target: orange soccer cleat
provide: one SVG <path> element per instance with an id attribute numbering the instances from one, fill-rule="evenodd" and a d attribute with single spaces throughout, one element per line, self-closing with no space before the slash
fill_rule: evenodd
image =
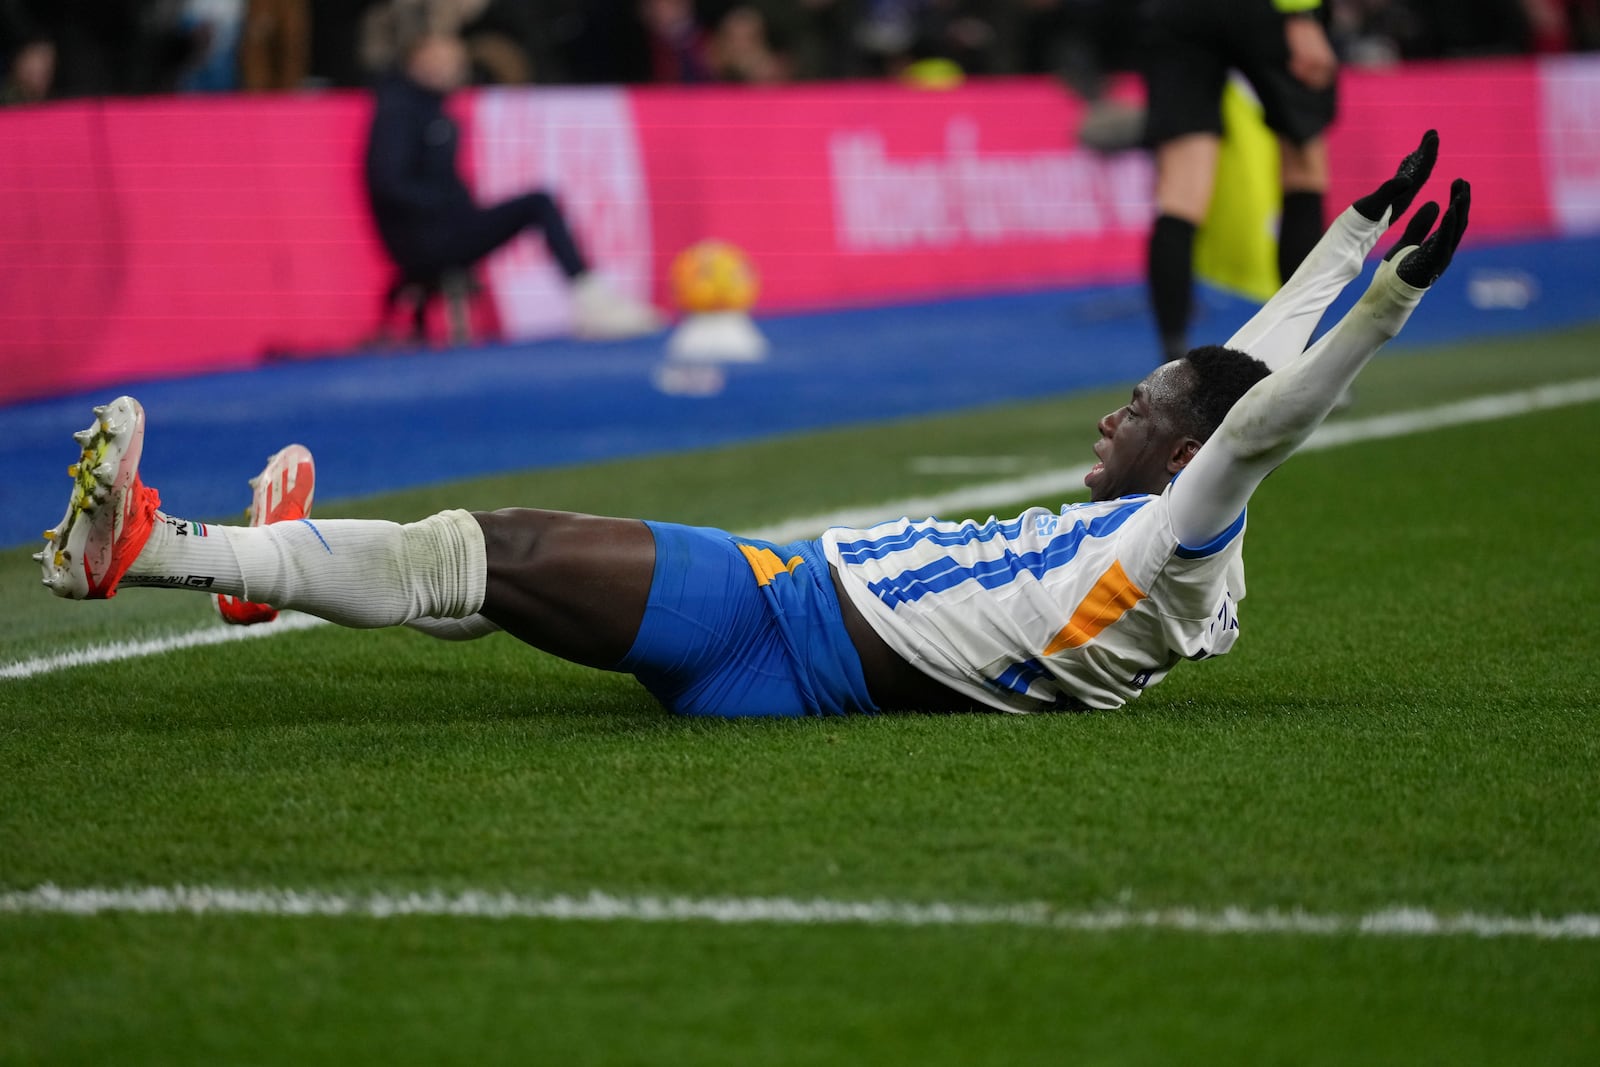
<path id="1" fill-rule="evenodd" d="M 141 483 L 138 472 L 144 433 L 144 412 L 138 401 L 126 396 L 94 409 L 96 423 L 73 436 L 82 451 L 79 461 L 67 469 L 74 483 L 64 520 L 44 534 L 46 548 L 32 557 L 42 565 L 43 583 L 58 596 L 74 599 L 106 599 L 115 595 L 117 585 L 148 542 L 159 503 L 159 493 Z"/>
<path id="2" fill-rule="evenodd" d="M 252 502 L 247 511 L 251 526 L 304 519 L 310 515 L 315 483 L 314 463 L 310 451 L 302 445 L 292 443 L 270 457 L 263 471 L 249 482 L 253 490 Z M 218 593 L 213 597 L 217 610 L 225 622 L 241 625 L 271 622 L 279 612 L 272 606 Z"/>

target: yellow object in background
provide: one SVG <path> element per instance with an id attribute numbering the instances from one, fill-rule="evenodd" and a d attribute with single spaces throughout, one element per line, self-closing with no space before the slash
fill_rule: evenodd
<path id="1" fill-rule="evenodd" d="M 754 305 L 759 289 L 759 280 L 754 268 L 742 250 L 727 241 L 703 240 L 685 249 L 676 256 L 670 267 L 669 276 L 674 298 L 681 309 L 692 314 L 731 311 L 747 311 Z"/>
<path id="2" fill-rule="evenodd" d="M 948 59 L 934 57 L 915 61 L 905 67 L 900 76 L 903 83 L 916 88 L 939 90 L 955 88 L 963 84 L 965 77 L 964 72 L 958 64 Z"/>
<path id="3" fill-rule="evenodd" d="M 1235 76 L 1224 88 L 1222 107 L 1224 129 L 1212 198 L 1206 217 L 1195 235 L 1194 258 L 1196 276 L 1210 285 L 1264 302 L 1280 288 L 1277 261 L 1277 231 L 1281 205 L 1280 149 L 1276 135 L 1266 126 L 1260 104 Z"/>

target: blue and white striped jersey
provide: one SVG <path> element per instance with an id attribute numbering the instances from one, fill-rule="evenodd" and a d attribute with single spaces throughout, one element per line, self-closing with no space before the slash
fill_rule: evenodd
<path id="1" fill-rule="evenodd" d="M 861 530 L 833 527 L 821 537 L 826 558 L 837 568 L 847 594 L 878 633 L 901 656 L 947 686 L 1003 710 L 1016 712 L 1120 706 L 1160 679 L 1182 658 L 1200 659 L 1228 652 L 1239 633 L 1236 604 L 1245 594 L 1242 558 L 1244 514 L 1211 544 L 1196 549 L 1180 546 L 1171 529 L 1168 490 L 1159 496 L 1139 495 L 1061 507 L 1059 514 L 1038 506 L 1009 521 L 963 522 L 899 519 Z"/>

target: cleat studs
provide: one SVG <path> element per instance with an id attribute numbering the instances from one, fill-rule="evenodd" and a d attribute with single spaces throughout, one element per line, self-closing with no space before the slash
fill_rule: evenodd
<path id="1" fill-rule="evenodd" d="M 112 482 L 116 474 L 116 467 L 109 462 L 105 462 L 94 468 L 92 474 L 96 481 L 102 485 L 109 486 Z"/>
<path id="2" fill-rule="evenodd" d="M 82 447 L 86 448 L 92 442 L 94 435 L 94 428 L 84 429 L 73 434 L 74 440 Z"/>
<path id="3" fill-rule="evenodd" d="M 47 542 L 53 542 L 57 536 L 59 531 L 56 529 L 50 529 L 43 532 L 43 539 Z"/>
<path id="4" fill-rule="evenodd" d="M 70 478 L 77 478 L 81 469 L 79 464 L 71 464 L 67 469 L 67 473 Z"/>
<path id="5" fill-rule="evenodd" d="M 53 564 L 58 569 L 66 566 L 69 558 L 68 554 L 64 551 L 57 551 L 54 557 Z"/>
<path id="6" fill-rule="evenodd" d="M 43 550 L 35 553 L 31 556 L 32 560 L 37 563 L 43 563 L 45 558 Z"/>
<path id="7" fill-rule="evenodd" d="M 108 409 L 108 405 L 100 405 L 93 407 L 92 412 L 97 418 L 103 416 Z"/>

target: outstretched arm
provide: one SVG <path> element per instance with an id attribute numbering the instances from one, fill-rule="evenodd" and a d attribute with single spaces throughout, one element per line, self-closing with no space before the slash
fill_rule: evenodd
<path id="1" fill-rule="evenodd" d="M 1227 347 L 1246 352 L 1276 371 L 1301 355 L 1328 305 L 1360 271 L 1364 261 L 1388 226 L 1403 215 L 1431 173 L 1437 157 L 1439 139 L 1436 131 L 1428 130 L 1415 150 L 1402 159 L 1394 177 L 1341 213 L 1301 265 L 1272 298 L 1226 343 Z"/>
<path id="2" fill-rule="evenodd" d="M 1435 232 L 1425 237 L 1438 215 L 1436 205 L 1425 205 L 1413 219 L 1399 245 L 1389 253 L 1363 297 L 1340 322 L 1301 357 L 1257 383 L 1233 407 L 1172 488 L 1171 512 L 1175 533 L 1182 544 L 1199 547 L 1212 541 L 1235 522 L 1257 485 L 1311 435 L 1372 355 L 1401 329 L 1425 292 L 1449 264 L 1466 226 L 1470 204 L 1470 186 L 1460 179 L 1453 183 L 1449 207 Z"/>

